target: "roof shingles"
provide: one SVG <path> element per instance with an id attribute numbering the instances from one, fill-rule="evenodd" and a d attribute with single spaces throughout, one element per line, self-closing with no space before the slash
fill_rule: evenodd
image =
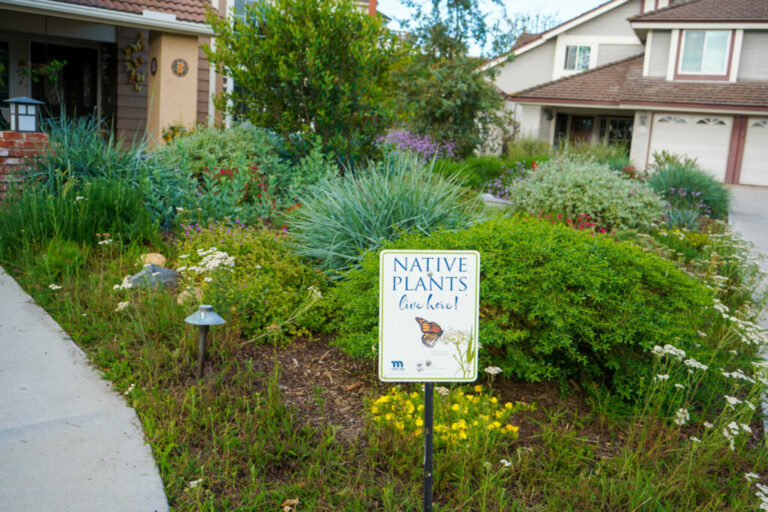
<path id="1" fill-rule="evenodd" d="M 60 2 L 118 11 L 135 14 L 142 14 L 144 10 L 149 10 L 176 15 L 177 20 L 200 23 L 204 23 L 207 6 L 210 5 L 204 0 L 56 0 Z"/>
<path id="2" fill-rule="evenodd" d="M 655 104 L 671 106 L 678 105 L 710 107 L 725 107 L 764 110 L 768 110 L 768 82 L 696 82 L 668 81 L 663 78 L 642 77 L 643 55 L 632 57 L 572 76 L 521 91 L 509 99 L 513 101 L 596 103 L 619 105 L 624 104 Z"/>
<path id="3" fill-rule="evenodd" d="M 764 22 L 768 21 L 768 0 L 693 0 L 683 3 L 677 3 L 665 8 L 632 17 L 630 22 L 743 22 L 747 23 Z"/>

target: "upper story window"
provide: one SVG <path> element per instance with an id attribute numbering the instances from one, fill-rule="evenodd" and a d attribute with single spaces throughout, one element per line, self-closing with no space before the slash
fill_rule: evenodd
<path id="1" fill-rule="evenodd" d="M 730 31 L 724 30 L 711 31 L 699 30 L 686 30 L 683 34 L 683 41 L 679 69 L 679 74 L 726 75 L 728 68 L 728 59 L 730 47 Z"/>
<path id="2" fill-rule="evenodd" d="M 591 46 L 584 46 L 568 45 L 566 48 L 564 70 L 581 71 L 589 69 Z"/>

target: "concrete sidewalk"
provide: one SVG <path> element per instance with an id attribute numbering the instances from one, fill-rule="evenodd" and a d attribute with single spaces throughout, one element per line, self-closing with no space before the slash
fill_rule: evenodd
<path id="1" fill-rule="evenodd" d="M 89 364 L 84 354 L 49 316 L 0 267 L 0 512 L 86 511 L 165 512 L 168 506 L 162 483 L 149 447 L 144 441 L 140 423 L 134 411 Z"/>

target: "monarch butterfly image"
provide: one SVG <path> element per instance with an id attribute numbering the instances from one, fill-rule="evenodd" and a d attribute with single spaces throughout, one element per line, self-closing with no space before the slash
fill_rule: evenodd
<path id="1" fill-rule="evenodd" d="M 421 340 L 424 345 L 430 348 L 433 348 L 443 334 L 443 329 L 436 322 L 432 322 L 420 317 L 415 318 L 419 324 L 423 334 Z"/>

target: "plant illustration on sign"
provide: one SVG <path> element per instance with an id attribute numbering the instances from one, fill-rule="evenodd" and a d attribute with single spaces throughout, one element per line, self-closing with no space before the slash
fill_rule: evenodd
<path id="1" fill-rule="evenodd" d="M 419 325 L 423 334 L 421 340 L 423 344 L 429 348 L 433 348 L 443 334 L 443 330 L 437 323 L 426 320 L 420 317 L 415 318 Z"/>
<path id="2" fill-rule="evenodd" d="M 466 378 L 472 374 L 473 370 L 473 364 L 476 350 L 474 342 L 474 337 L 472 331 L 448 330 L 443 341 L 454 346 L 456 352 L 453 356 L 459 367 L 462 377 Z"/>

